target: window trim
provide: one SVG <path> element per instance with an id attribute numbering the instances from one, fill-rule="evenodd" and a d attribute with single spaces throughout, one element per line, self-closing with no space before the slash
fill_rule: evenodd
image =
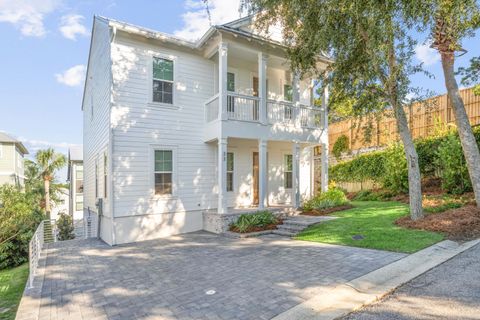
<path id="1" fill-rule="evenodd" d="M 84 193 L 84 188 L 83 184 L 84 180 L 84 173 L 83 164 L 82 166 L 82 170 L 79 170 L 80 165 L 75 165 L 74 168 L 75 168 L 73 171 L 74 177 L 73 182 L 75 185 L 74 189 L 73 187 L 73 193 L 74 191 L 75 195 L 83 195 Z M 78 181 L 80 181 L 80 179 L 78 177 L 78 172 L 81 171 L 82 173 L 82 180 L 81 178 L 82 184 L 82 192 L 77 192 L 78 186 Z"/>
<path id="2" fill-rule="evenodd" d="M 3 145 L 4 144 L 0 143 L 0 159 L 4 158 L 3 157 L 3 151 L 4 147 L 3 149 Z"/>
<path id="3" fill-rule="evenodd" d="M 227 150 L 227 155 L 226 174 L 226 192 L 235 192 L 235 185 L 236 179 L 235 174 L 236 164 L 235 166 L 236 160 L 236 155 L 234 151 Z M 233 168 L 230 172 L 228 169 L 228 154 L 232 154 L 233 158 Z M 228 190 L 228 185 L 227 181 L 228 173 L 231 173 L 232 175 L 232 190 Z"/>
<path id="4" fill-rule="evenodd" d="M 291 153 L 283 153 L 283 166 L 282 164 L 283 169 L 283 173 L 282 177 L 283 181 L 283 186 L 285 190 L 292 190 L 293 188 L 293 154 Z M 292 185 L 291 187 L 287 187 L 287 182 L 285 178 L 285 174 L 290 172 L 292 176 Z M 292 158 L 292 170 L 287 170 L 286 156 L 291 156 Z"/>
<path id="5" fill-rule="evenodd" d="M 157 199 L 159 200 L 164 199 L 168 199 L 177 198 L 178 194 L 177 182 L 178 172 L 177 160 L 178 154 L 178 145 L 164 145 L 152 144 L 149 148 L 149 166 L 150 194 L 153 199 Z M 158 150 L 172 151 L 172 194 L 167 194 L 159 195 L 155 194 L 155 151 Z"/>
<path id="6" fill-rule="evenodd" d="M 179 109 L 178 102 L 178 89 L 177 91 L 178 71 L 179 65 L 177 56 L 171 55 L 165 53 L 155 52 L 151 52 L 149 56 L 148 71 L 148 75 L 147 79 L 148 83 L 148 89 L 149 95 L 147 99 L 148 105 L 158 107 L 174 109 Z M 173 95 L 171 104 L 167 103 L 153 101 L 153 83 L 154 79 L 153 74 L 153 62 L 155 58 L 169 60 L 173 62 L 173 80 L 172 82 L 173 86 L 172 91 L 172 95 Z"/>

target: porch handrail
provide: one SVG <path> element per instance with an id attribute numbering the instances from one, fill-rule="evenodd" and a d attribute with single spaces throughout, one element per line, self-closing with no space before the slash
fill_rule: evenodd
<path id="1" fill-rule="evenodd" d="M 44 231 L 45 221 L 49 220 L 42 220 L 38 226 L 29 243 L 29 278 L 28 282 L 29 284 L 29 288 L 33 288 L 33 282 L 38 266 L 39 259 L 40 259 L 44 244 L 44 235 L 45 237 Z"/>
<path id="2" fill-rule="evenodd" d="M 217 93 L 211 97 L 204 102 L 204 105 L 206 105 L 210 103 L 219 97 L 219 93 Z"/>
<path id="3" fill-rule="evenodd" d="M 256 100 L 259 101 L 260 99 L 260 98 L 256 96 L 243 94 L 231 91 L 228 91 L 227 94 L 229 96 L 231 96 L 246 99 L 252 100 Z"/>

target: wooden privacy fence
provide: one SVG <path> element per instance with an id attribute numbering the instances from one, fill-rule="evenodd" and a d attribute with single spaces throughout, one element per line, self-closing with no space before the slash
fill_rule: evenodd
<path id="1" fill-rule="evenodd" d="M 397 131 L 396 121 L 391 111 L 386 111 L 379 114 L 372 114 L 367 117 L 360 119 L 350 119 L 330 124 L 329 127 L 329 145 L 331 150 L 339 137 L 343 135 L 347 136 L 349 141 L 349 149 L 353 151 L 368 148 L 374 148 L 386 145 L 399 139 Z M 425 137 L 433 134 L 436 129 L 455 122 L 455 117 L 450 100 L 446 94 L 428 99 L 426 101 L 415 103 L 405 109 L 410 129 L 414 139 Z M 474 96 L 472 88 L 460 90 L 460 94 L 464 102 L 466 110 L 472 126 L 480 124 L 480 96 Z"/>

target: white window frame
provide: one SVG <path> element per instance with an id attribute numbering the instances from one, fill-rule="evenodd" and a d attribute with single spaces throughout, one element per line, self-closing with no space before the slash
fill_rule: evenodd
<path id="1" fill-rule="evenodd" d="M 3 158 L 3 145 L 4 144 L 0 143 L 0 159 Z"/>
<path id="2" fill-rule="evenodd" d="M 283 170 L 283 174 L 282 178 L 283 182 L 283 186 L 285 190 L 291 190 L 293 187 L 293 161 L 294 161 L 292 153 L 283 153 L 282 161 L 283 165 L 282 164 Z M 291 172 L 292 176 L 292 185 L 291 187 L 287 187 L 286 184 L 285 174 L 289 172 Z M 286 156 L 291 156 L 292 158 L 292 169 L 291 171 L 287 170 Z"/>
<path id="3" fill-rule="evenodd" d="M 149 94 L 148 99 L 148 103 L 150 106 L 159 107 L 170 109 L 179 109 L 178 104 L 178 94 L 177 85 L 179 64 L 178 61 L 178 57 L 164 53 L 158 52 L 152 52 L 149 54 L 148 73 L 148 90 Z M 165 103 L 153 101 L 153 62 L 155 58 L 169 60 L 173 62 L 173 73 L 172 104 Z"/>
<path id="4" fill-rule="evenodd" d="M 152 198 L 161 200 L 164 199 L 168 199 L 177 198 L 178 194 L 177 180 L 178 174 L 178 165 L 177 161 L 178 157 L 178 145 L 158 145 L 154 144 L 150 145 L 149 158 L 149 177 L 151 189 L 150 192 Z M 165 150 L 172 151 L 172 194 L 167 194 L 159 195 L 155 194 L 155 150 Z"/>
<path id="5" fill-rule="evenodd" d="M 236 176 L 235 178 L 236 160 L 236 155 L 234 151 L 227 150 L 227 157 L 226 174 L 228 178 L 228 173 L 232 173 L 232 190 L 230 190 L 226 189 L 227 192 L 234 192 L 236 188 L 235 189 Z M 232 171 L 228 171 L 228 155 L 230 152 L 233 156 L 233 169 Z M 226 188 L 228 185 L 228 183 L 226 183 Z M 228 181 L 227 179 L 226 177 L 226 181 Z"/>

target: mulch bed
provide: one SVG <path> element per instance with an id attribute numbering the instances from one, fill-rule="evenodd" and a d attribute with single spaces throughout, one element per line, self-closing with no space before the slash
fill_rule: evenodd
<path id="1" fill-rule="evenodd" d="M 302 215 L 315 216 L 324 216 L 329 215 L 329 214 L 334 212 L 341 211 L 349 209 L 354 208 L 354 206 L 349 204 L 345 205 L 343 205 L 335 207 L 323 209 L 324 210 L 318 210 L 306 211 L 302 212 Z"/>
<path id="2" fill-rule="evenodd" d="M 399 226 L 414 229 L 418 229 L 444 233 L 450 240 L 470 240 L 480 237 L 480 208 L 473 205 L 467 205 L 460 208 L 448 210 L 441 213 L 428 214 L 424 219 L 416 221 L 411 220 L 409 216 L 403 217 L 394 222 Z"/>
<path id="3" fill-rule="evenodd" d="M 263 227 L 252 227 L 248 228 L 245 232 L 240 232 L 237 227 L 233 226 L 230 226 L 229 231 L 237 233 L 249 233 L 263 231 L 269 230 L 273 230 L 277 229 L 277 226 L 284 223 L 282 219 L 279 219 L 277 223 L 267 225 Z"/>

